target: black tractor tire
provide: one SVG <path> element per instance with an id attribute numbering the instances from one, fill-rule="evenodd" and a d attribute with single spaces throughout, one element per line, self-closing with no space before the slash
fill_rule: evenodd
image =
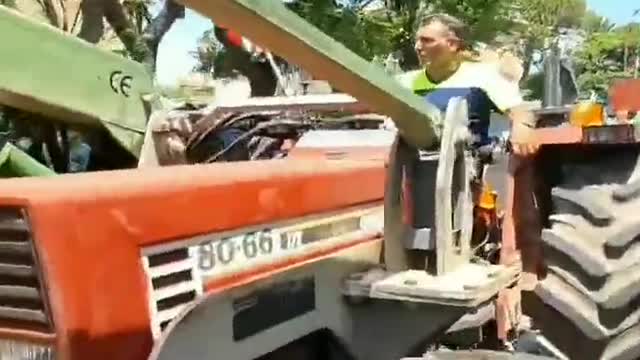
<path id="1" fill-rule="evenodd" d="M 538 284 L 530 300 L 535 311 L 531 314 L 535 324 L 554 345 L 571 359 L 587 360 L 592 359 L 640 359 L 640 182 L 631 175 L 637 161 L 637 151 L 626 151 L 620 158 L 612 157 L 589 163 L 564 167 L 562 180 L 552 188 L 551 195 L 552 210 L 546 227 L 541 234 L 542 245 L 547 272 L 545 277 Z M 625 164 L 617 165 L 618 160 Z"/>

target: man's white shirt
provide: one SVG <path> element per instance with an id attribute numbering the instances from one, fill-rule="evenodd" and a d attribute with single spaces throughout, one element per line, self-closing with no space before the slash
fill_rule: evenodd
<path id="1" fill-rule="evenodd" d="M 463 62 L 458 69 L 451 77 L 444 81 L 435 85 L 438 88 L 477 88 L 483 90 L 499 110 L 503 112 L 522 104 L 523 100 L 517 82 L 513 82 L 506 79 L 500 72 L 497 64 L 492 63 L 470 62 Z M 407 88 L 412 89 L 414 79 L 425 69 L 421 69 L 402 74 L 397 77 L 401 84 Z"/>

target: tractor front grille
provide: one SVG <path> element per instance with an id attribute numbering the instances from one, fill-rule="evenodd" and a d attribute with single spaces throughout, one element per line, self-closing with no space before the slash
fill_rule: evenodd
<path id="1" fill-rule="evenodd" d="M 8 323 L 29 328 L 51 331 L 51 324 L 46 307 L 41 283 L 36 266 L 36 254 L 33 244 L 29 223 L 24 209 L 17 207 L 6 207 L 0 207 L 0 322 Z"/>
<path id="2" fill-rule="evenodd" d="M 150 292 L 149 296 L 152 315 L 152 331 L 154 338 L 157 338 L 170 322 L 190 303 L 202 294 L 203 286 L 201 278 L 196 274 L 197 270 L 193 248 L 184 247 L 154 253 L 143 257 L 143 261 L 148 278 Z"/>
<path id="3" fill-rule="evenodd" d="M 11 359 L 28 360 L 56 360 L 56 352 L 53 346 L 35 343 L 22 340 L 4 339 L 0 339 L 0 359 L 2 360 L 6 359 L 11 360 Z"/>

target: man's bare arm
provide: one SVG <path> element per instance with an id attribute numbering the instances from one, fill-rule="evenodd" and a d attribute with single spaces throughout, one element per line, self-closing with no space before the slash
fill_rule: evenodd
<path id="1" fill-rule="evenodd" d="M 529 110 L 522 106 L 511 108 L 507 113 L 507 115 L 512 122 L 511 141 L 513 148 L 515 154 L 524 156 L 534 154 L 538 149 L 539 145 L 535 138 L 535 128 L 536 120 L 534 114 Z"/>

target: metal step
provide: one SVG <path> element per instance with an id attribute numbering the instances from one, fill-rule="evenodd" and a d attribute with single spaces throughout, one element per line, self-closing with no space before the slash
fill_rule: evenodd
<path id="1" fill-rule="evenodd" d="M 520 275 L 520 266 L 509 267 L 498 265 L 468 263 L 449 273 L 439 276 L 432 276 L 425 271 L 417 270 L 411 270 L 395 273 L 390 273 L 380 269 L 372 269 L 368 271 L 351 275 L 343 284 L 343 294 L 350 297 L 400 301 L 414 303 L 427 303 L 470 308 L 476 307 L 496 296 L 498 292 L 516 282 Z"/>

